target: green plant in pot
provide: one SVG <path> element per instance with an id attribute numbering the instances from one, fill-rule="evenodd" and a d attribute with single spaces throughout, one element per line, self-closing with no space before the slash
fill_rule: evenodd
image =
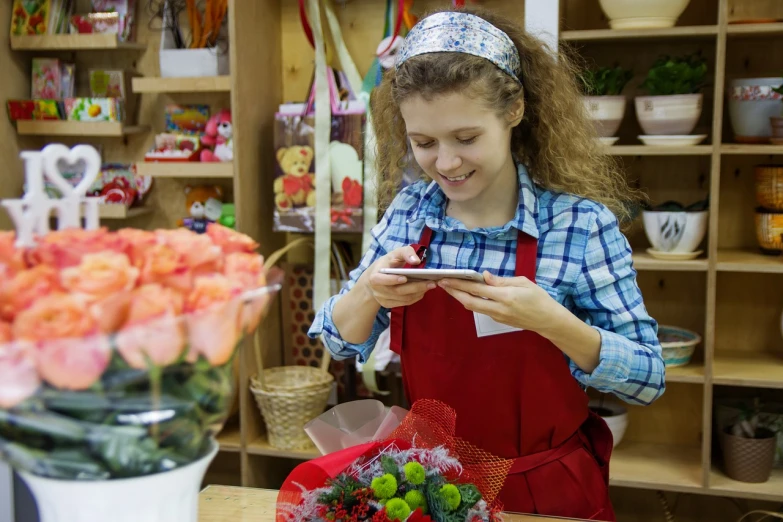
<path id="1" fill-rule="evenodd" d="M 701 115 L 703 104 L 703 94 L 699 92 L 706 84 L 707 62 L 699 54 L 680 57 L 661 56 L 650 68 L 644 81 L 640 86 L 648 95 L 635 97 L 635 106 L 637 119 L 646 136 L 669 136 L 688 137 L 694 129 Z M 699 143 L 705 137 L 693 137 L 687 144 L 680 140 L 671 144 L 681 145 Z M 674 140 L 662 140 L 670 143 Z"/>
<path id="2" fill-rule="evenodd" d="M 776 433 L 768 428 L 761 426 L 759 400 L 755 399 L 753 407 L 742 411 L 732 424 L 728 425 L 721 434 L 721 444 L 724 456 L 724 464 L 727 475 L 734 480 L 751 483 L 762 483 L 768 481 L 774 464 L 776 445 Z"/>
<path id="3" fill-rule="evenodd" d="M 632 72 L 620 66 L 613 67 L 601 67 L 587 70 L 580 78 L 584 95 L 584 102 L 585 108 L 600 138 L 610 138 L 615 135 L 624 117 L 626 106 L 626 98 L 621 93 L 632 77 Z M 611 139 L 606 143 L 613 143 L 617 139 Z"/>
<path id="4" fill-rule="evenodd" d="M 770 117 L 771 131 L 771 137 L 770 141 L 774 144 L 779 145 L 783 145 L 783 109 L 780 116 L 774 116 Z M 781 85 L 772 89 L 776 94 L 783 96 L 783 85 Z M 781 101 L 781 106 L 783 107 L 783 101 Z"/>

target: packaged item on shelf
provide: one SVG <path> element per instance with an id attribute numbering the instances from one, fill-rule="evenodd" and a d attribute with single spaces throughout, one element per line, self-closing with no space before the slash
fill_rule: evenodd
<path id="1" fill-rule="evenodd" d="M 124 121 L 123 100 L 118 98 L 69 98 L 64 100 L 66 112 L 66 119 L 76 121 Z"/>
<path id="2" fill-rule="evenodd" d="M 25 120 L 60 120 L 64 119 L 64 106 L 62 102 L 57 100 L 10 100 L 6 103 L 10 121 Z"/>
<path id="3" fill-rule="evenodd" d="M 196 136 L 171 133 L 163 133 L 155 136 L 155 148 L 145 154 L 145 161 L 150 162 L 177 162 L 198 161 L 201 147 L 200 138 Z"/>
<path id="4" fill-rule="evenodd" d="M 314 114 L 309 108 L 313 104 L 286 106 L 281 106 L 275 120 L 276 177 L 274 181 L 275 206 L 274 215 L 274 231 L 314 232 L 316 190 L 331 190 L 331 209 L 328 217 L 332 224 L 332 230 L 344 232 L 361 232 L 363 228 L 363 169 L 365 109 L 354 100 L 340 100 L 334 75 L 329 74 L 330 90 L 332 94 L 332 119 L 329 152 L 331 176 L 331 187 L 317 187 L 315 181 L 314 148 L 314 133 L 315 129 Z"/>
<path id="5" fill-rule="evenodd" d="M 74 95 L 75 73 L 75 64 L 66 63 L 61 65 L 61 84 L 60 97 L 61 99 L 73 97 Z"/>
<path id="6" fill-rule="evenodd" d="M 116 13 L 120 15 L 121 24 L 120 27 L 120 33 L 122 41 L 135 41 L 136 33 L 136 23 L 135 19 L 136 5 L 136 0 L 92 0 L 92 11 L 96 13 Z"/>
<path id="7" fill-rule="evenodd" d="M 220 219 L 223 212 L 223 199 L 224 195 L 221 187 L 216 185 L 201 185 L 197 186 L 188 186 L 185 188 L 186 200 L 186 209 L 189 217 L 180 220 L 177 226 L 182 226 L 194 232 L 201 233 L 205 233 L 209 223 L 215 223 Z"/>
<path id="8" fill-rule="evenodd" d="M 32 63 L 31 98 L 36 99 L 60 99 L 62 94 L 62 66 L 60 60 L 51 58 L 33 58 Z"/>
<path id="9" fill-rule="evenodd" d="M 12 17 L 10 27 L 10 36 L 56 34 L 68 32 L 68 21 L 73 11 L 74 0 L 13 0 L 12 9 Z"/>
<path id="10" fill-rule="evenodd" d="M 205 129 L 205 134 L 202 138 L 202 143 L 204 146 L 200 156 L 200 160 L 206 162 L 228 162 L 233 160 L 233 133 L 232 118 L 230 110 L 226 109 L 222 109 L 210 118 Z"/>
<path id="11" fill-rule="evenodd" d="M 122 16 L 115 12 L 111 13 L 94 13 L 73 15 L 71 18 L 71 33 L 86 34 L 116 34 L 119 41 L 127 41 L 129 37 L 125 28 L 128 23 L 127 17 Z"/>
<path id="12" fill-rule="evenodd" d="M 195 134 L 204 134 L 210 117 L 210 109 L 208 105 L 180 105 L 172 104 L 165 107 L 165 119 L 166 131 L 168 132 L 192 135 Z"/>
<path id="13" fill-rule="evenodd" d="M 131 86 L 132 78 L 140 75 L 134 71 L 127 70 L 89 69 L 89 74 L 90 96 L 100 98 L 119 98 L 123 99 L 123 105 L 126 121 L 136 121 L 139 105 L 139 99 L 138 95 L 134 94 Z"/>

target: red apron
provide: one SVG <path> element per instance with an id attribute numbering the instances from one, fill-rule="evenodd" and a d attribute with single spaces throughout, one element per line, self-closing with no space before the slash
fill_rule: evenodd
<path id="1" fill-rule="evenodd" d="M 612 434 L 604 421 L 589 410 L 587 396 L 572 375 L 564 354 L 548 340 L 531 331 L 519 331 L 478 338 L 473 314 L 442 289 L 436 288 L 414 305 L 392 309 L 391 349 L 401 357 L 404 389 L 409 403 L 424 398 L 436 399 L 451 405 L 457 412 L 457 435 L 498 456 L 516 459 L 499 497 L 505 511 L 607 521 L 616 520 L 609 497 L 608 470 L 612 446 Z M 536 281 L 537 239 L 519 231 L 515 274 Z M 420 244 L 413 246 L 425 260 L 419 267 L 424 268 L 432 231 L 425 227 Z"/>

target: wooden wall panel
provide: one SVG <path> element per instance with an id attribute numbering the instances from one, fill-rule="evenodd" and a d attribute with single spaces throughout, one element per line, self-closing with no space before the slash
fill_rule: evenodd
<path id="1" fill-rule="evenodd" d="M 781 334 L 781 314 L 783 310 L 783 274 L 718 273 L 717 290 L 716 331 L 716 357 L 725 352 L 764 352 L 774 354 L 783 362 L 783 338 Z"/>
<path id="2" fill-rule="evenodd" d="M 601 9 L 598 0 L 561 0 L 561 8 L 562 30 L 609 29 L 608 19 Z M 717 24 L 717 0 L 692 0 L 678 21 L 677 26 Z"/>

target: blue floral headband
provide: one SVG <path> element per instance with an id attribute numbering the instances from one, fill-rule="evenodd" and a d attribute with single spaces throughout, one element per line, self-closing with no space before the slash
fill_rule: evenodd
<path id="1" fill-rule="evenodd" d="M 406 60 L 419 55 L 437 52 L 457 52 L 469 54 L 487 59 L 520 83 L 521 68 L 520 59 L 516 46 L 507 34 L 480 17 L 471 14 L 459 12 L 445 12 L 428 16 L 414 26 L 405 39 L 397 55 L 396 69 L 398 69 Z"/>

